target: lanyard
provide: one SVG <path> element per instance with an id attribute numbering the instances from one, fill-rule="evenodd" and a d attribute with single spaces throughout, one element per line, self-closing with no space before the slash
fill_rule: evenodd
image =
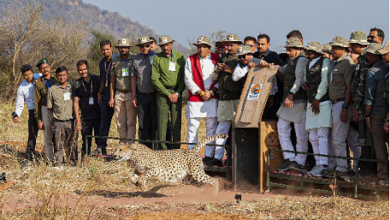
<path id="1" fill-rule="evenodd" d="M 48 88 L 50 88 L 52 80 L 52 78 L 50 78 L 49 85 L 45 79 L 44 78 L 45 84 L 46 84 Z"/>
<path id="2" fill-rule="evenodd" d="M 170 53 L 171 57 L 171 62 L 173 62 L 173 55 L 174 57 L 173 53 Z"/>
<path id="3" fill-rule="evenodd" d="M 89 92 L 92 97 L 93 91 L 93 82 L 91 77 L 90 81 L 90 85 L 91 89 L 90 87 L 90 92 Z M 87 92 L 88 94 L 88 92 L 85 86 L 84 81 L 83 79 L 82 84 L 83 85 L 85 92 Z"/>
<path id="4" fill-rule="evenodd" d="M 108 75 L 109 75 L 112 63 L 112 58 L 109 62 L 108 69 L 107 66 L 107 61 L 104 62 L 104 64 L 106 75 L 106 80 L 108 80 Z"/>

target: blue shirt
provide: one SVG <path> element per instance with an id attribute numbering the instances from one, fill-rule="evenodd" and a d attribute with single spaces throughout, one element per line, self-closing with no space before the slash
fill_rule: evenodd
<path id="1" fill-rule="evenodd" d="M 34 100 L 34 90 L 35 80 L 41 77 L 41 73 L 37 74 L 33 74 L 34 78 L 34 79 L 33 83 L 29 83 L 25 80 L 22 82 L 18 88 L 17 92 L 16 103 L 15 112 L 18 116 L 20 119 L 23 110 L 24 108 L 24 102 L 26 102 L 27 108 L 29 110 L 33 110 L 35 109 Z"/>
<path id="2" fill-rule="evenodd" d="M 112 60 L 116 57 L 120 55 L 113 53 L 111 60 L 107 61 L 105 57 L 101 59 L 101 60 L 99 63 L 100 74 L 100 78 L 105 84 L 107 88 L 109 87 L 111 78 L 110 75 L 110 71 L 112 67 Z M 105 89 L 105 91 L 109 91 L 109 89 Z"/>

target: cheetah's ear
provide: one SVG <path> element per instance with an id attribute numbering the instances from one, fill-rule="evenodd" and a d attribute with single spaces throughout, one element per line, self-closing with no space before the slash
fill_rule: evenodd
<path id="1" fill-rule="evenodd" d="M 138 146 L 137 144 L 131 144 L 130 147 L 131 150 L 136 150 Z"/>

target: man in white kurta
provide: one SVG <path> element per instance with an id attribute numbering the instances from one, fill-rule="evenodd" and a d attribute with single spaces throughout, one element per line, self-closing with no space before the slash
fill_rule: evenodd
<path id="1" fill-rule="evenodd" d="M 205 118 L 206 130 L 206 135 L 207 137 L 215 135 L 217 127 L 217 109 L 218 101 L 217 97 L 218 83 L 212 80 L 211 75 L 215 68 L 219 55 L 210 52 L 211 45 L 209 38 L 202 36 L 194 44 L 197 48 L 197 53 L 191 56 L 186 60 L 185 71 L 185 83 L 189 90 L 189 99 L 187 104 L 186 115 L 188 123 L 187 143 L 197 143 L 198 139 L 198 129 L 200 124 L 201 118 Z M 204 163 L 207 164 L 213 159 L 214 155 L 215 146 L 211 146 L 207 145 L 205 148 L 205 156 Z M 220 149 L 218 147 L 216 154 L 224 154 L 224 148 Z M 195 145 L 189 145 L 188 148 L 192 149 Z"/>

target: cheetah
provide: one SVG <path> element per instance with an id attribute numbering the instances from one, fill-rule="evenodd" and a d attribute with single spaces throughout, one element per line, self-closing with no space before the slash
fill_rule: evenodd
<path id="1" fill-rule="evenodd" d="M 218 179 L 211 177 L 205 173 L 202 159 L 199 154 L 199 151 L 208 143 L 221 138 L 225 139 L 229 136 L 226 134 L 218 134 L 206 138 L 198 143 L 193 149 L 182 149 L 159 151 L 154 151 L 144 145 L 140 144 L 123 145 L 119 147 L 115 155 L 119 160 L 126 160 L 129 164 L 131 169 L 130 172 L 133 176 L 129 179 L 135 184 L 137 181 L 142 191 L 147 191 L 148 189 L 147 183 L 149 179 L 155 178 L 164 183 L 173 184 L 183 183 L 181 181 L 188 181 L 212 185 L 218 193 L 219 182 Z M 140 175 L 133 175 L 134 171 Z"/>

